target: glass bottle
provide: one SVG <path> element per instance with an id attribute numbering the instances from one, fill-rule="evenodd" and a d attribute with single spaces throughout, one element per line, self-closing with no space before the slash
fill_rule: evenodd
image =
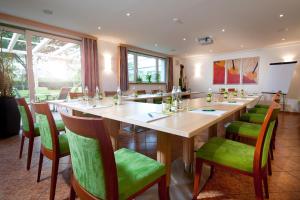
<path id="1" fill-rule="evenodd" d="M 117 92 L 117 104 L 120 105 L 121 105 L 122 101 L 122 95 L 120 87 L 118 87 Z"/>
<path id="2" fill-rule="evenodd" d="M 84 100 L 88 101 L 88 88 L 89 87 L 85 86 L 84 93 Z"/>

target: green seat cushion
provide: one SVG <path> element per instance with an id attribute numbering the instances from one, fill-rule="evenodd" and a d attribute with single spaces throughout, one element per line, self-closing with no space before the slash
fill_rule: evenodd
<path id="1" fill-rule="evenodd" d="M 254 106 L 257 108 L 263 108 L 267 109 L 271 106 L 270 105 L 258 104 Z"/>
<path id="2" fill-rule="evenodd" d="M 247 111 L 250 113 L 267 114 L 268 110 L 269 109 L 263 108 L 258 108 L 255 107 L 250 109 Z"/>
<path id="3" fill-rule="evenodd" d="M 206 143 L 196 152 L 196 156 L 199 158 L 219 164 L 224 166 L 233 168 L 242 171 L 252 173 L 253 171 L 253 163 L 254 157 L 255 147 L 245 144 L 217 137 L 209 139 L 207 143 Z"/>
<path id="4" fill-rule="evenodd" d="M 58 138 L 59 140 L 60 155 L 61 154 L 66 154 L 70 152 L 69 147 L 69 145 L 67 137 L 65 133 L 61 134 L 60 134 Z"/>
<path id="5" fill-rule="evenodd" d="M 231 123 L 229 124 L 231 125 L 227 126 L 226 131 L 227 132 L 240 135 L 241 136 L 243 136 L 253 138 L 257 138 L 259 134 L 261 127 L 261 125 L 260 124 L 256 124 L 240 121 L 235 121 Z"/>
<path id="6" fill-rule="evenodd" d="M 115 159 L 117 167 L 118 180 L 119 186 L 119 195 L 120 199 L 126 199 L 130 196 L 136 193 L 149 184 L 165 174 L 165 167 L 160 163 L 148 157 L 136 152 L 124 148 L 115 152 Z"/>
<path id="7" fill-rule="evenodd" d="M 38 123 L 34 123 L 34 130 L 35 136 L 40 136 L 40 133 Z"/>
<path id="8" fill-rule="evenodd" d="M 240 120 L 241 121 L 247 122 L 254 123 L 262 124 L 264 121 L 266 115 L 265 114 L 249 113 L 245 113 L 241 115 Z"/>

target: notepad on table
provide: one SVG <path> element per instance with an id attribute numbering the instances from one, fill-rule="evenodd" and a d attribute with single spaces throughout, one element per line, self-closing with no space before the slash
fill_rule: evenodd
<path id="1" fill-rule="evenodd" d="M 128 118 L 138 121 L 145 122 L 150 122 L 164 118 L 165 118 L 171 115 L 169 115 L 161 113 L 152 112 L 150 113 L 145 113 L 129 116 Z"/>
<path id="2" fill-rule="evenodd" d="M 220 116 L 224 114 L 225 113 L 227 112 L 223 110 L 218 110 L 203 108 L 198 108 L 200 109 L 196 109 L 188 112 L 191 112 L 201 114 L 212 115 L 216 116 Z"/>

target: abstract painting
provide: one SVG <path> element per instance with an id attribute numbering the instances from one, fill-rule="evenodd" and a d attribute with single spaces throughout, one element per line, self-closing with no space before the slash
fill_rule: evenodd
<path id="1" fill-rule="evenodd" d="M 222 61 L 214 61 L 213 68 L 213 84 L 225 84 L 225 60 L 220 60 Z"/>
<path id="2" fill-rule="evenodd" d="M 247 58 L 242 58 L 242 80 L 243 84 L 256 84 L 258 83 L 259 61 L 259 57 L 251 57 Z"/>
<path id="3" fill-rule="evenodd" d="M 240 84 L 240 73 L 241 59 L 232 59 L 230 60 L 226 60 L 225 63 L 226 68 L 227 72 L 227 84 Z"/>

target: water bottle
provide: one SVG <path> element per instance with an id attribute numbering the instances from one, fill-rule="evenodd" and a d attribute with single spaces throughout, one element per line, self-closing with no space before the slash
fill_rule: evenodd
<path id="1" fill-rule="evenodd" d="M 120 105 L 121 105 L 122 100 L 122 96 L 120 87 L 118 87 L 117 92 L 117 104 Z"/>
<path id="2" fill-rule="evenodd" d="M 179 85 L 176 92 L 177 94 L 177 100 L 178 104 L 177 102 L 177 107 L 180 111 L 182 108 L 182 93 L 181 88 Z"/>
<path id="3" fill-rule="evenodd" d="M 172 93 L 171 91 L 172 99 L 172 108 L 171 106 L 172 111 L 177 112 L 178 104 L 177 98 L 178 96 L 176 88 L 176 86 L 173 86 Z"/>
<path id="4" fill-rule="evenodd" d="M 99 88 L 97 85 L 96 87 L 94 99 L 99 100 L 100 94 Z"/>
<path id="5" fill-rule="evenodd" d="M 212 90 L 213 89 L 209 88 L 208 93 L 206 99 L 206 100 L 209 104 L 212 100 Z"/>
<path id="6" fill-rule="evenodd" d="M 88 88 L 89 87 L 85 86 L 84 93 L 84 100 L 88 100 Z"/>

